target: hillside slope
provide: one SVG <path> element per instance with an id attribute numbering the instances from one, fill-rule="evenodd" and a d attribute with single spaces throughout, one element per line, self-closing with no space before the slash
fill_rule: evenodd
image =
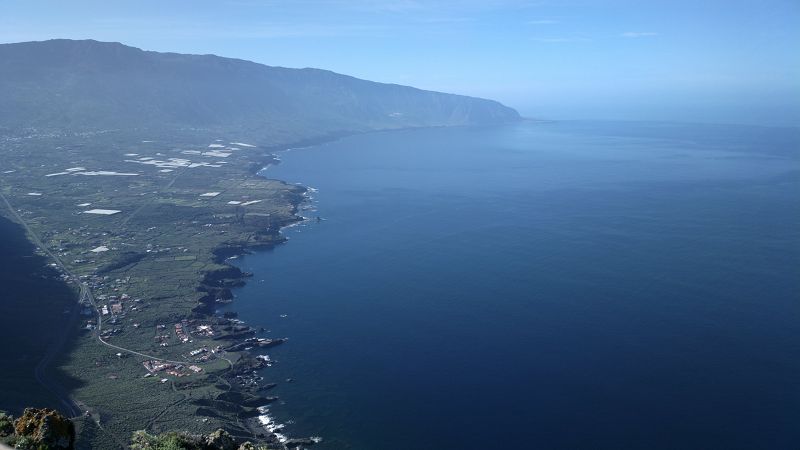
<path id="1" fill-rule="evenodd" d="M 345 132 L 404 127 L 488 124 L 519 120 L 517 112 L 494 101 L 428 91 L 398 85 L 370 82 L 320 69 L 288 69 L 210 55 L 188 55 L 145 51 L 120 44 L 92 41 L 53 40 L 0 45 L 0 127 L 9 128 L 29 127 L 80 130 L 178 127 L 237 132 L 287 138 Z"/>

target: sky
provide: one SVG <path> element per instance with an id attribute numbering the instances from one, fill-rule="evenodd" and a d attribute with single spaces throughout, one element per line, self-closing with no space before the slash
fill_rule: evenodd
<path id="1" fill-rule="evenodd" d="M 375 81 L 404 84 L 421 88 L 496 99 L 533 118 L 558 119 L 658 120 L 800 126 L 800 0 L 429 0 L 135 0 L 0 0 L 0 43 L 63 38 L 115 41 L 148 50 L 228 56 L 284 67 L 318 67 Z"/>

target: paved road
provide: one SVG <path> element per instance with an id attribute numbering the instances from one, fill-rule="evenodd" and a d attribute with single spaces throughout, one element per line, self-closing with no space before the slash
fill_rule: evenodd
<path id="1" fill-rule="evenodd" d="M 174 364 L 182 364 L 187 365 L 192 363 L 184 361 L 175 361 L 166 359 L 156 356 L 150 355 L 119 346 L 109 343 L 102 338 L 99 333 L 102 331 L 102 316 L 99 311 L 92 295 L 89 298 L 98 314 L 97 339 L 103 344 L 109 347 L 120 351 L 150 359 L 162 361 Z"/>
<path id="2" fill-rule="evenodd" d="M 34 370 L 34 376 L 38 383 L 55 396 L 63 405 L 68 413 L 74 417 L 80 415 L 80 410 L 70 396 L 64 392 L 62 387 L 48 378 L 46 374 L 46 368 L 61 351 L 71 330 L 73 330 L 78 319 L 79 309 L 76 304 L 72 309 L 69 319 L 61 331 L 57 339 L 49 345 L 47 351 Z M 39 238 L 11 205 L 7 198 L 0 191 L 0 198 L 16 221 L 24 227 L 33 243 L 40 249 L 50 256 L 61 269 L 68 273 L 61 260 L 44 246 Z"/>
<path id="3" fill-rule="evenodd" d="M 46 369 L 56 355 L 60 353 L 71 330 L 74 330 L 79 318 L 80 304 L 87 302 L 94 308 L 98 318 L 96 333 L 98 341 L 104 345 L 119 351 L 151 359 L 164 361 L 175 364 L 189 364 L 188 362 L 167 360 L 162 358 L 108 343 L 99 335 L 102 331 L 102 316 L 90 287 L 84 281 L 79 284 L 79 303 L 73 307 L 69 319 L 63 328 L 58 339 L 48 346 L 48 350 L 35 368 L 34 375 L 37 381 L 60 400 L 68 412 L 74 417 L 81 413 L 74 400 L 55 383 L 46 376 Z M 0 191 L 0 198 L 15 220 L 25 229 L 31 240 L 38 248 L 49 256 L 63 272 L 73 280 L 78 280 L 77 276 L 68 269 L 60 258 L 46 247 L 35 232 L 12 206 L 5 195 Z"/>
<path id="4" fill-rule="evenodd" d="M 102 339 L 99 335 L 102 330 L 102 315 L 91 290 L 87 283 L 83 282 L 79 284 L 80 291 L 79 304 L 86 300 L 93 306 L 98 317 L 97 336 L 99 341 L 105 345 L 118 350 L 152 359 L 162 360 L 167 362 L 181 364 L 188 364 L 184 361 L 170 361 L 159 357 L 146 354 L 122 347 L 111 344 Z M 52 252 L 45 246 L 37 235 L 11 205 L 7 198 L 0 191 L 0 198 L 6 206 L 18 223 L 23 226 L 35 245 L 49 256 L 67 276 L 74 280 L 78 280 L 77 276 L 69 270 L 58 256 Z M 75 309 L 73 315 L 77 315 L 79 311 Z"/>

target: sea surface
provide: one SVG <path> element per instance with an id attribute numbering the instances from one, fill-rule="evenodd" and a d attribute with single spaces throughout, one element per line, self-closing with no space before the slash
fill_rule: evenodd
<path id="1" fill-rule="evenodd" d="M 247 323 L 269 329 L 268 336 L 291 338 L 285 345 L 267 351 L 277 363 L 263 372 L 267 380 L 281 383 L 273 392 L 282 398 L 269 411 L 290 436 L 321 435 L 320 449 L 398 450 L 419 449 L 800 449 L 800 133 L 799 129 L 625 122 L 526 122 L 500 127 L 409 130 L 358 135 L 327 144 L 280 153 L 282 164 L 267 168 L 262 175 L 317 188 L 303 214 L 314 219 L 283 231 L 290 242 L 273 250 L 242 257 L 238 264 L 255 275 L 231 305 Z"/>

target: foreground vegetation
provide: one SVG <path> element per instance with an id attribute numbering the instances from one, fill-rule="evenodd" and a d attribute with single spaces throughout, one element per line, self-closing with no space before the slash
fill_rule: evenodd
<path id="1" fill-rule="evenodd" d="M 0 411 L 0 443 L 22 450 L 70 450 L 75 448 L 75 426 L 73 421 L 54 410 L 44 409 L 26 408 L 20 418 L 15 418 L 10 414 Z M 224 430 L 219 429 L 207 434 L 193 434 L 177 432 L 170 432 L 154 435 L 142 430 L 133 433 L 130 442 L 130 448 L 134 450 L 269 450 L 270 446 L 248 442 L 239 442 Z"/>

